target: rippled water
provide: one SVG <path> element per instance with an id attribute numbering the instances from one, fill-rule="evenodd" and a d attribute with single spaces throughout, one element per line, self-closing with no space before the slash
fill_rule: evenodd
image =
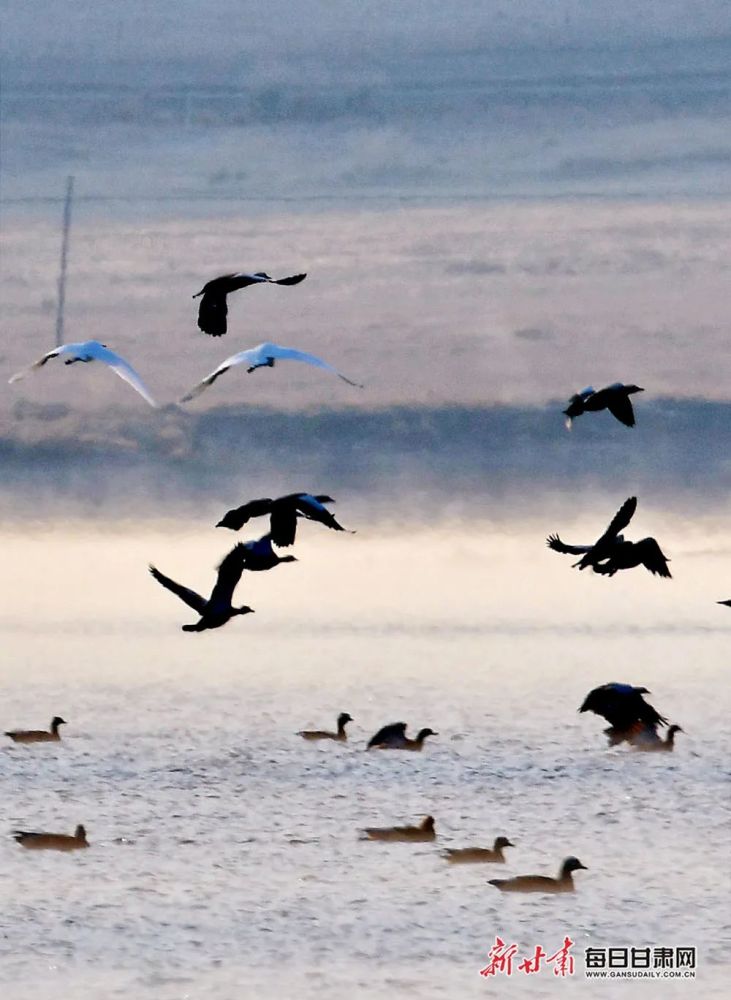
<path id="1" fill-rule="evenodd" d="M 187 609 L 145 576 L 146 561 L 203 590 L 222 548 L 220 535 L 203 539 L 184 528 L 111 535 L 69 529 L 65 537 L 40 530 L 3 536 L 3 550 L 17 574 L 3 605 L 2 727 L 41 726 L 57 712 L 68 720 L 61 745 L 2 748 L 3 826 L 62 830 L 84 821 L 92 848 L 74 855 L 23 852 L 8 835 L 0 837 L 0 994 L 10 996 L 55 995 L 67 1000 L 107 998 L 360 997 L 615 996 L 627 989 L 663 997 L 728 995 L 729 724 L 725 680 L 731 619 L 718 607 L 723 568 L 704 548 L 676 555 L 671 583 L 634 572 L 610 581 L 573 572 L 525 525 L 508 538 L 481 531 L 339 537 L 313 532 L 297 546 L 301 562 L 243 582 L 241 592 L 258 612 L 214 634 L 184 635 Z M 637 755 L 603 746 L 602 720 L 575 712 L 589 688 L 613 679 L 645 684 L 657 709 L 684 726 L 674 755 Z M 584 947 L 695 945 L 700 955 L 697 981 L 588 984 L 583 975 Z M 488 981 L 478 975 L 497 934 L 529 954 L 539 942 L 551 954 L 567 934 L 576 942 L 577 972 L 572 981 L 544 974 Z M 485 883 L 496 875 L 554 871 L 571 852 L 585 863 L 573 897 L 502 896 Z M 380 724 L 398 719 L 440 731 L 421 754 L 364 754 L 365 741 Z M 410 822 L 429 812 L 437 818 L 436 844 L 383 844 L 358 841 L 362 826 Z M 506 866 L 447 867 L 439 848 L 490 843 L 498 833 L 516 841 Z M 348 745 L 307 745 L 293 734 L 306 724 L 330 728 L 341 709 L 354 716 Z"/>

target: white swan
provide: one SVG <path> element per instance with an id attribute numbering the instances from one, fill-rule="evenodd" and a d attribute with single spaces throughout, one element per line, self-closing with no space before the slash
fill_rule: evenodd
<path id="1" fill-rule="evenodd" d="M 290 360 L 303 362 L 325 370 L 331 372 L 350 385 L 363 388 L 361 384 L 352 381 L 321 359 L 311 354 L 294 349 L 284 347 L 271 343 L 263 343 L 254 348 L 242 351 L 228 358 L 185 395 L 181 398 L 180 402 L 186 402 L 196 397 L 231 367 L 242 364 L 246 364 L 248 373 L 262 367 L 274 367 L 275 360 Z"/>
<path id="2" fill-rule="evenodd" d="M 159 406 L 152 397 L 137 373 L 127 361 L 104 345 L 94 340 L 65 344 L 49 352 L 28 368 L 16 373 L 9 380 L 9 384 L 18 381 L 34 370 L 40 368 L 53 358 L 63 356 L 65 364 L 69 365 L 78 362 L 100 361 L 108 365 L 115 373 L 129 384 L 153 407 Z"/>

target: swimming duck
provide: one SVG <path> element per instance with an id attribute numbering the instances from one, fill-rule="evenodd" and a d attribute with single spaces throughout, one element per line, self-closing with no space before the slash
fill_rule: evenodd
<path id="1" fill-rule="evenodd" d="M 23 847 L 29 849 L 42 849 L 62 851 L 71 851 L 89 847 L 84 825 L 77 825 L 74 835 L 68 835 L 40 832 L 14 831 L 13 835 L 15 840 Z"/>
<path id="2" fill-rule="evenodd" d="M 610 728 L 604 730 L 611 746 L 625 742 L 632 742 L 636 726 L 651 726 L 666 725 L 667 721 L 641 696 L 646 693 L 651 693 L 644 687 L 637 687 L 627 684 L 612 682 L 596 688 L 589 692 L 578 711 L 582 713 L 590 711 L 606 719 L 610 724 Z"/>
<path id="3" fill-rule="evenodd" d="M 138 374 L 126 360 L 97 341 L 92 340 L 84 342 L 78 342 L 61 345 L 48 352 L 28 368 L 15 374 L 8 380 L 10 384 L 20 380 L 33 371 L 43 366 L 50 360 L 56 357 L 63 357 L 65 365 L 70 365 L 78 362 L 87 363 L 94 361 L 100 361 L 108 365 L 117 375 L 128 383 L 153 407 L 159 406 L 152 397 Z"/>
<path id="4" fill-rule="evenodd" d="M 447 849 L 444 853 L 444 857 L 451 863 L 506 863 L 503 851 L 505 847 L 516 846 L 505 837 L 500 836 L 495 839 L 493 849 L 476 847 L 459 849 Z"/>
<path id="5" fill-rule="evenodd" d="M 265 342 L 253 348 L 239 352 L 223 361 L 217 368 L 203 379 L 180 399 L 181 403 L 190 401 L 199 395 L 222 375 L 231 368 L 243 364 L 247 365 L 247 372 L 251 373 L 260 368 L 273 368 L 277 360 L 291 360 L 304 363 L 330 372 L 351 386 L 363 388 L 361 384 L 352 381 L 332 366 L 317 356 L 292 348 L 285 347 L 269 342 Z"/>
<path id="6" fill-rule="evenodd" d="M 198 623 L 182 625 L 182 630 L 188 632 L 199 632 L 220 627 L 226 624 L 232 617 L 252 613 L 254 609 L 247 606 L 236 608 L 231 604 L 234 592 L 242 574 L 246 558 L 246 549 L 244 543 L 239 543 L 230 551 L 219 565 L 217 581 L 208 599 L 172 580 L 150 564 L 149 570 L 154 579 L 177 596 L 200 615 Z"/>
<path id="7" fill-rule="evenodd" d="M 367 828 L 363 831 L 366 835 L 365 839 L 385 841 L 400 841 L 423 842 L 436 840 L 435 823 L 433 816 L 426 816 L 418 826 L 409 826 L 386 828 Z"/>
<path id="8" fill-rule="evenodd" d="M 405 732 L 408 724 L 399 722 L 382 727 L 369 741 L 366 749 L 393 749 L 415 751 L 422 751 L 426 737 L 439 734 L 428 727 L 421 729 L 415 739 L 407 738 Z"/>
<path id="9" fill-rule="evenodd" d="M 607 409 L 619 421 L 629 427 L 633 427 L 635 423 L 634 413 L 629 396 L 645 390 L 635 385 L 625 385 L 621 383 L 615 383 L 596 391 L 591 386 L 570 397 L 568 408 L 563 411 L 567 418 L 566 427 L 570 430 L 573 419 L 586 412 L 593 412 Z"/>
<path id="10" fill-rule="evenodd" d="M 347 735 L 345 727 L 348 722 L 353 721 L 351 716 L 347 713 L 342 713 L 338 716 L 337 725 L 337 732 L 310 730 L 301 731 L 296 734 L 303 738 L 310 741 L 321 740 L 347 741 Z"/>
<path id="11" fill-rule="evenodd" d="M 60 740 L 59 726 L 67 723 L 60 717 L 57 716 L 52 719 L 49 731 L 37 730 L 24 731 L 22 730 L 8 731 L 3 734 L 7 736 L 17 743 L 55 742 Z"/>
<path id="12" fill-rule="evenodd" d="M 270 540 L 279 547 L 287 547 L 294 543 L 298 517 L 302 516 L 308 520 L 315 521 L 335 531 L 348 532 L 324 505 L 335 503 L 334 499 L 326 495 L 311 495 L 307 493 L 295 493 L 276 498 L 263 498 L 250 501 L 237 508 L 228 511 L 216 526 L 238 530 L 252 518 L 270 515 Z"/>
<path id="13" fill-rule="evenodd" d="M 664 740 L 658 735 L 656 726 L 647 724 L 641 727 L 638 726 L 630 741 L 632 748 L 639 751 L 648 752 L 673 752 L 675 743 L 675 733 L 684 731 L 680 726 L 675 724 L 670 726 Z"/>
<path id="14" fill-rule="evenodd" d="M 215 337 L 224 335 L 227 331 L 227 295 L 236 290 L 257 284 L 270 283 L 286 286 L 296 285 L 305 279 L 306 273 L 299 274 L 279 279 L 274 279 L 264 272 L 247 273 L 239 272 L 217 277 L 206 283 L 199 293 L 193 294 L 194 299 L 202 296 L 198 316 L 198 326 L 202 332 Z"/>
<path id="15" fill-rule="evenodd" d="M 667 564 L 669 560 L 662 552 L 656 540 L 650 536 L 635 543 L 626 541 L 620 531 L 629 524 L 636 510 L 638 498 L 630 496 L 618 510 L 604 534 L 592 545 L 569 545 L 563 542 L 557 534 L 547 536 L 547 544 L 552 550 L 565 554 L 581 555 L 581 559 L 573 565 L 581 570 L 591 566 L 595 573 L 612 576 L 620 569 L 627 569 L 642 565 L 655 575 L 667 578 L 671 577 Z"/>
<path id="16" fill-rule="evenodd" d="M 510 879 L 491 879 L 488 883 L 505 892 L 546 893 L 556 893 L 573 892 L 575 888 L 571 872 L 578 870 L 588 870 L 576 857 L 571 856 L 565 859 L 557 878 L 533 875 L 518 876 Z"/>
<path id="17" fill-rule="evenodd" d="M 251 571 L 266 571 L 280 564 L 298 561 L 296 557 L 292 555 L 279 556 L 273 549 L 271 533 L 260 538 L 243 543 L 245 554 L 244 569 Z"/>

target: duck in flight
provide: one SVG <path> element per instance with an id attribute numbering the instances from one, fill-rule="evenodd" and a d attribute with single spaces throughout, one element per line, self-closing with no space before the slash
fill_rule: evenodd
<path id="1" fill-rule="evenodd" d="M 397 722 L 383 727 L 370 739 L 366 748 L 367 750 L 376 749 L 392 749 L 414 751 L 419 751 L 423 749 L 425 739 L 430 735 L 440 735 L 428 727 L 421 729 L 415 739 L 407 738 L 406 733 L 407 724 L 403 722 Z"/>
<path id="2" fill-rule="evenodd" d="M 637 542 L 626 541 L 620 532 L 629 524 L 636 510 L 637 497 L 629 497 L 617 512 L 604 533 L 593 545 L 569 545 L 563 542 L 557 534 L 549 535 L 546 544 L 553 550 L 563 554 L 581 555 L 580 559 L 573 565 L 581 570 L 591 567 L 595 573 L 612 576 L 619 570 L 632 568 L 642 565 L 653 574 L 666 578 L 672 578 L 668 566 L 668 559 L 662 552 L 656 540 L 650 536 Z"/>
<path id="3" fill-rule="evenodd" d="M 110 367 L 116 374 L 130 385 L 153 407 L 158 406 L 137 373 L 125 359 L 97 341 L 91 341 L 64 344 L 50 351 L 28 368 L 15 374 L 9 379 L 9 384 L 20 380 L 33 371 L 43 366 L 50 360 L 57 357 L 62 357 L 67 366 L 78 362 L 87 363 L 94 361 L 100 361 Z"/>
<path id="4" fill-rule="evenodd" d="M 86 837 L 85 827 L 79 823 L 73 835 L 40 832 L 14 831 L 13 835 L 16 842 L 26 849 L 67 851 L 71 851 L 90 847 Z"/>
<path id="5" fill-rule="evenodd" d="M 198 315 L 198 326 L 202 332 L 215 337 L 224 335 L 227 331 L 227 295 L 232 292 L 255 284 L 270 283 L 286 286 L 297 285 L 305 279 L 306 273 L 299 274 L 279 279 L 274 279 L 264 272 L 249 273 L 241 272 L 220 276 L 206 283 L 202 289 L 192 297 L 195 298 L 201 297 Z"/>
<path id="6" fill-rule="evenodd" d="M 629 396 L 645 390 L 637 385 L 625 385 L 621 383 L 614 383 L 599 390 L 595 390 L 591 386 L 573 395 L 569 401 L 567 409 L 563 411 L 566 416 L 566 428 L 571 430 L 572 420 L 586 412 L 594 412 L 606 409 L 619 421 L 628 427 L 633 427 L 635 423 L 634 412 Z"/>
<path id="7" fill-rule="evenodd" d="M 296 733 L 304 739 L 311 741 L 316 741 L 327 740 L 343 742 L 347 742 L 347 736 L 346 727 L 347 723 L 353 721 L 351 716 L 347 713 L 342 713 L 338 716 L 337 723 L 337 732 L 313 730 L 307 730 Z"/>
<path id="8" fill-rule="evenodd" d="M 411 842 L 427 842 L 436 840 L 435 823 L 433 816 L 426 816 L 418 826 L 407 826 L 387 828 L 367 828 L 362 832 L 366 835 L 364 839 L 384 841 Z"/>
<path id="9" fill-rule="evenodd" d="M 643 694 L 650 693 L 645 687 L 637 687 L 627 684 L 613 682 L 605 684 L 590 691 L 578 711 L 582 713 L 590 711 L 604 718 L 611 726 L 603 731 L 608 736 L 610 747 L 625 742 L 633 744 L 639 730 L 649 727 L 655 731 L 658 726 L 667 725 L 667 720 L 663 717 L 643 698 Z"/>
<path id="10" fill-rule="evenodd" d="M 447 849 L 444 853 L 444 857 L 451 863 L 463 864 L 482 863 L 505 863 L 504 848 L 516 846 L 504 836 L 500 836 L 495 839 L 493 848 L 482 848 L 478 847 L 457 849 Z"/>
<path id="11" fill-rule="evenodd" d="M 363 388 L 363 385 L 351 380 L 325 361 L 316 356 L 296 349 L 284 347 L 272 343 L 266 342 L 251 349 L 242 351 L 228 358 L 182 397 L 180 402 L 186 402 L 195 398 L 211 385 L 225 372 L 235 366 L 245 364 L 249 374 L 260 368 L 273 368 L 277 360 L 290 360 L 302 362 L 330 372 L 352 386 Z"/>
<path id="12" fill-rule="evenodd" d="M 216 526 L 238 531 L 252 518 L 270 515 L 270 537 L 272 542 L 279 547 L 287 547 L 294 543 L 298 517 L 302 516 L 309 520 L 318 522 L 333 530 L 340 531 L 347 531 L 323 505 L 336 502 L 327 495 L 312 495 L 305 493 L 295 493 L 276 498 L 263 498 L 250 501 L 239 507 L 228 511 Z"/>
<path id="13" fill-rule="evenodd" d="M 557 878 L 551 878 L 546 876 L 530 875 L 519 876 L 509 879 L 492 879 L 487 882 L 503 892 L 548 893 L 563 893 L 576 891 L 571 873 L 577 870 L 588 870 L 577 858 L 572 856 L 565 859 Z"/>
<path id="14" fill-rule="evenodd" d="M 59 725 L 66 724 L 62 717 L 57 716 L 52 719 L 49 731 L 39 730 L 17 730 L 4 732 L 4 735 L 17 743 L 57 742 L 61 739 L 59 731 Z"/>
<path id="15" fill-rule="evenodd" d="M 253 613 L 253 609 L 247 606 L 233 607 L 231 603 L 235 589 L 241 577 L 246 562 L 246 549 L 244 543 L 239 543 L 230 551 L 219 565 L 217 581 L 208 599 L 174 581 L 150 564 L 149 570 L 154 579 L 177 596 L 186 604 L 200 615 L 198 623 L 182 625 L 182 630 L 188 632 L 199 632 L 224 626 L 232 617 Z"/>
<path id="16" fill-rule="evenodd" d="M 298 561 L 296 557 L 292 555 L 279 556 L 272 547 L 272 537 L 270 533 L 261 538 L 243 543 L 245 552 L 244 569 L 251 571 L 266 571 L 280 564 Z"/>

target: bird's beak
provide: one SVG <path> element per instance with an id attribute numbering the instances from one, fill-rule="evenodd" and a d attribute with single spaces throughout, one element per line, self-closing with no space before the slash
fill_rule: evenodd
<path id="1" fill-rule="evenodd" d="M 579 863 L 577 867 L 578 869 L 587 870 L 588 870 L 587 866 L 586 866 L 581 863 Z"/>

